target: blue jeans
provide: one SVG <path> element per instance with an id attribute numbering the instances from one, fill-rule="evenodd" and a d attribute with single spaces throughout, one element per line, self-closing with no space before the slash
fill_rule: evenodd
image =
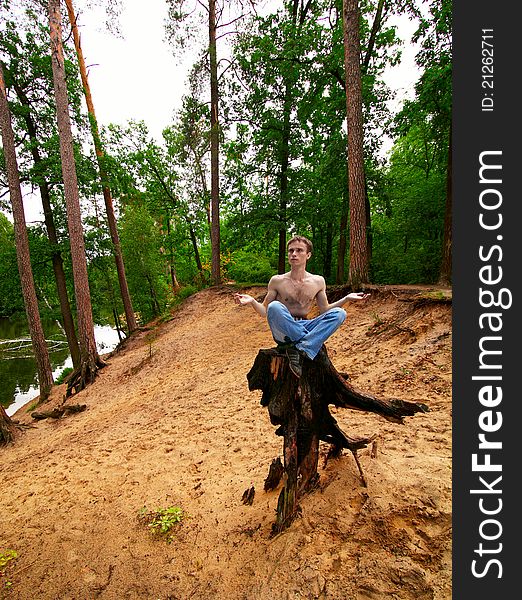
<path id="1" fill-rule="evenodd" d="M 347 316 L 343 308 L 333 308 L 312 319 L 297 319 L 293 317 L 287 307 L 279 301 L 273 301 L 268 304 L 267 311 L 267 318 L 274 340 L 279 343 L 292 342 L 298 349 L 304 351 L 309 358 L 313 360 L 319 352 L 323 344 L 342 324 Z"/>

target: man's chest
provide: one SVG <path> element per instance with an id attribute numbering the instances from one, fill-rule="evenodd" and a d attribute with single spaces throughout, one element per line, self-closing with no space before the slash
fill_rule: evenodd
<path id="1" fill-rule="evenodd" d="M 290 279 L 285 282 L 286 283 L 279 288 L 278 293 L 285 303 L 296 304 L 303 306 L 309 307 L 312 303 L 319 290 L 317 284 L 314 282 L 296 282 Z"/>

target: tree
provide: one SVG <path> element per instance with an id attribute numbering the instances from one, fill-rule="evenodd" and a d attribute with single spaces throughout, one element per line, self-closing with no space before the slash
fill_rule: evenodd
<path id="1" fill-rule="evenodd" d="M 220 267 L 220 234 L 219 211 L 219 117 L 218 106 L 219 98 L 218 81 L 216 33 L 217 29 L 216 10 L 216 0 L 209 0 L 209 62 L 210 66 L 211 118 L 210 138 L 211 154 L 211 210 L 212 224 L 211 228 L 212 260 L 212 280 L 215 285 L 219 284 L 221 280 Z"/>
<path id="2" fill-rule="evenodd" d="M 15 424 L 11 418 L 7 414 L 3 406 L 0 404 L 0 445 L 4 445 L 9 443 L 13 441 L 16 429 Z"/>
<path id="3" fill-rule="evenodd" d="M 2 64 L 0 60 L 0 121 L 3 145 L 11 199 L 15 231 L 18 267 L 27 316 L 28 324 L 38 371 L 40 391 L 40 401 L 47 400 L 53 384 L 52 370 L 45 338 L 40 318 L 30 259 L 29 246 L 18 170 L 13 132 L 10 117 Z"/>
<path id="4" fill-rule="evenodd" d="M 9 60 L 8 66 L 3 66 L 7 85 L 14 90 L 18 103 L 12 110 L 18 117 L 19 137 L 22 141 L 22 150 L 30 153 L 33 163 L 32 168 L 26 168 L 26 177 L 39 188 L 44 214 L 45 225 L 51 249 L 50 254 L 63 323 L 74 367 L 79 365 L 80 355 L 73 317 L 68 295 L 62 255 L 52 209 L 51 201 L 52 157 L 46 155 L 45 148 L 50 149 L 54 145 L 48 141 L 52 136 L 55 128 L 49 120 L 49 98 L 52 91 L 50 61 L 42 60 L 48 45 L 48 33 L 40 23 L 35 27 L 26 35 L 21 34 L 24 28 L 18 19 L 17 23 L 6 21 L 6 29 L 0 43 Z M 46 49 L 42 41 L 45 34 Z M 42 131 L 46 132 L 47 136 L 42 135 Z"/>
<path id="5" fill-rule="evenodd" d="M 81 360 L 80 366 L 70 378 L 68 386 L 68 395 L 74 390 L 79 391 L 95 379 L 98 369 L 104 365 L 98 354 L 94 334 L 94 329 L 82 224 L 79 197 L 78 183 L 73 151 L 73 140 L 68 107 L 68 100 L 65 76 L 62 37 L 62 25 L 59 0 L 49 0 L 49 15 L 51 46 L 51 55 L 58 127 L 60 138 L 60 150 L 67 211 L 67 218 L 71 249 L 75 295 L 78 317 L 78 326 Z"/>
<path id="6" fill-rule="evenodd" d="M 217 45 L 218 40 L 235 31 L 231 27 L 244 17 L 243 5 L 255 6 L 255 0 L 230 2 L 214 0 L 168 0 L 170 21 L 167 27 L 168 32 L 171 38 L 178 47 L 184 48 L 193 37 L 202 21 L 206 20 L 208 35 L 208 43 L 204 52 L 204 59 L 208 55 L 208 70 L 210 86 L 210 135 L 211 157 L 211 231 L 212 263 L 211 272 L 212 280 L 215 285 L 220 284 L 221 276 L 220 255 L 221 251 L 220 204 L 220 180 L 219 165 L 221 132 L 220 121 L 220 95 L 219 86 L 220 76 L 219 69 L 221 62 L 218 58 Z M 185 24 L 185 31 L 180 33 L 179 24 Z M 238 5 L 241 9 L 240 14 L 233 12 Z M 227 14 L 231 15 L 228 23 L 224 18 Z M 202 59 L 198 64 L 204 64 Z"/>
<path id="7" fill-rule="evenodd" d="M 221 280 L 220 251 L 220 216 L 219 166 L 220 140 L 219 109 L 219 85 L 217 47 L 218 29 L 223 26 L 219 22 L 223 12 L 223 7 L 218 7 L 216 0 L 209 0 L 205 3 L 196 0 L 193 7 L 188 7 L 190 2 L 183 0 L 169 0 L 169 13 L 171 21 L 168 27 L 174 42 L 181 46 L 186 46 L 191 26 L 190 21 L 198 18 L 198 6 L 207 16 L 208 43 L 206 47 L 208 52 L 208 67 L 210 83 L 210 135 L 211 157 L 211 251 L 211 275 L 212 281 L 216 286 Z M 182 22 L 188 28 L 185 35 L 176 30 Z"/>
<path id="8" fill-rule="evenodd" d="M 121 219 L 121 233 L 122 247 L 126 263 L 129 267 L 129 281 L 137 309 L 145 322 L 161 314 L 164 310 L 168 289 L 164 258 L 161 253 L 162 239 L 157 225 L 145 206 L 138 202 L 126 204 Z"/>
<path id="9" fill-rule="evenodd" d="M 372 282 L 377 283 L 397 283 L 436 282 L 440 265 L 445 196 L 446 160 L 445 145 L 435 138 L 429 122 L 421 119 L 407 126 L 393 146 L 388 163 L 382 173 L 383 179 L 378 188 L 371 190 L 373 211 L 372 221 L 374 230 L 374 255 L 372 261 Z"/>
<path id="10" fill-rule="evenodd" d="M 277 271 L 285 272 L 287 231 L 295 227 L 297 213 L 303 207 L 303 195 L 301 187 L 302 158 L 309 128 L 309 114 L 303 106 L 306 87 L 310 87 L 310 76 L 320 43 L 315 26 L 317 15 L 315 3 L 292 0 L 284 3 L 283 11 L 253 20 L 257 30 L 250 29 L 239 36 L 235 49 L 235 58 L 239 68 L 235 70 L 237 79 L 230 84 L 234 86 L 232 104 L 235 118 L 248 125 L 250 144 L 248 151 L 241 151 L 248 163 L 245 175 L 256 182 L 251 201 L 253 224 L 260 222 L 267 234 L 277 236 Z M 300 112 L 305 113 L 301 121 Z"/>
<path id="11" fill-rule="evenodd" d="M 253 20 L 253 25 L 237 38 L 235 58 L 239 67 L 230 70 L 238 75 L 232 86 L 229 117 L 244 124 L 249 132 L 228 149 L 226 168 L 232 165 L 235 205 L 229 200 L 227 218 L 232 211 L 234 225 L 250 236 L 255 227 L 260 231 L 259 242 L 270 232 L 279 237 L 278 270 L 284 270 L 286 250 L 283 242 L 287 230 L 305 232 L 314 242 L 313 268 L 323 269 L 324 274 L 335 273 L 339 284 L 346 281 L 344 266 L 349 214 L 346 139 L 347 96 L 345 89 L 342 2 L 297 2 L 290 0 L 284 3 L 284 10 Z M 366 128 L 364 137 L 365 161 L 372 162 L 379 148 L 373 131 L 385 121 L 389 92 L 379 76 L 386 65 L 397 58 L 395 29 L 387 24 L 385 6 L 389 14 L 391 4 L 380 0 L 376 8 L 372 2 L 365 2 L 361 28 L 364 68 L 361 91 Z M 365 177 L 362 178 L 366 220 L 363 230 L 370 246 L 369 208 Z M 247 139 L 246 150 L 241 150 L 243 169 L 236 155 Z"/>
<path id="12" fill-rule="evenodd" d="M 344 42 L 345 56 L 346 100 L 347 117 L 348 153 L 348 179 L 350 218 L 350 255 L 349 282 L 352 287 L 358 288 L 360 284 L 369 282 L 369 263 L 367 239 L 367 224 L 363 146 L 362 92 L 361 83 L 359 22 L 360 16 L 358 0 L 343 0 Z"/>
<path id="13" fill-rule="evenodd" d="M 77 25 L 72 0 L 66 0 L 66 4 L 73 35 L 88 112 L 93 140 L 100 174 L 108 224 L 113 246 L 114 257 L 118 275 L 118 279 L 129 333 L 135 330 L 137 326 L 125 274 L 125 270 L 114 211 L 113 202 L 106 171 L 103 161 L 104 153 L 101 143 L 95 111 L 82 49 L 80 36 Z"/>
<path id="14" fill-rule="evenodd" d="M 173 293 L 179 289 L 177 274 L 178 268 L 183 269 L 185 280 L 195 278 L 200 284 L 204 280 L 202 262 L 198 245 L 198 239 L 208 238 L 207 223 L 210 227 L 210 219 L 206 181 L 202 157 L 208 150 L 208 131 L 206 127 L 200 144 L 200 123 L 205 117 L 200 115 L 198 106 L 190 108 L 185 112 L 185 101 L 180 118 L 174 125 L 163 129 L 164 144 L 160 145 L 151 138 L 144 123 L 131 122 L 125 127 L 110 125 L 106 146 L 111 150 L 110 165 L 110 174 L 124 209 L 130 205 L 146 205 L 148 213 L 153 216 L 163 238 L 163 247 L 167 249 Z M 185 261 L 191 254 L 194 258 L 197 271 Z"/>
<path id="15" fill-rule="evenodd" d="M 422 39 L 421 49 L 416 58 L 418 65 L 425 70 L 416 87 L 416 94 L 418 101 L 430 117 L 430 122 L 436 137 L 445 141 L 447 154 L 446 169 L 446 198 L 442 255 L 438 282 L 442 285 L 449 285 L 451 281 L 452 259 L 452 128 L 451 120 L 452 108 L 452 0 L 432 0 L 429 4 L 429 18 L 423 18 L 414 39 Z"/>
<path id="16" fill-rule="evenodd" d="M 451 284 L 452 214 L 452 159 L 451 155 L 452 73 L 452 4 L 450 0 L 431 0 L 428 4 L 429 14 L 421 17 L 418 29 L 412 39 L 421 42 L 421 48 L 416 57 L 417 64 L 422 70 L 421 76 L 415 86 L 415 99 L 405 103 L 404 107 L 395 119 L 396 130 L 403 137 L 423 133 L 425 152 L 418 155 L 417 162 L 424 154 L 429 152 L 429 160 L 425 161 L 426 178 L 434 171 L 445 179 L 445 196 L 444 223 L 439 229 L 442 239 L 439 267 L 438 284 L 447 285 Z"/>

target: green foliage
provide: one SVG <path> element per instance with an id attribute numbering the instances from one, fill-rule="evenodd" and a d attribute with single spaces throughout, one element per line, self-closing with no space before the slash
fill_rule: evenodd
<path id="1" fill-rule="evenodd" d="M 5 572 L 9 562 L 18 558 L 18 554 L 15 550 L 7 549 L 7 550 L 0 552 L 0 581 L 5 576 Z M 6 579 L 2 586 L 5 588 L 9 588 L 12 586 L 12 582 Z"/>
<path id="2" fill-rule="evenodd" d="M 67 367 L 58 375 L 60 376 L 56 377 L 54 381 L 55 385 L 60 385 L 65 382 L 68 376 L 74 371 L 74 367 Z"/>
<path id="3" fill-rule="evenodd" d="M 222 277 L 239 282 L 265 282 L 278 270 L 278 232 L 306 234 L 315 243 L 309 270 L 323 274 L 329 283 L 335 282 L 341 218 L 348 210 L 343 40 L 341 3 L 322 0 L 311 3 L 282 2 L 272 14 L 238 20 L 231 26 L 240 32 L 221 39 L 233 41 L 233 66 L 223 60 L 220 81 L 220 141 L 223 154 L 220 171 Z M 451 1 L 428 0 L 421 16 L 414 0 L 387 4 L 373 36 L 378 1 L 361 0 L 361 45 L 366 175 L 372 222 L 372 280 L 377 283 L 435 282 L 441 253 L 451 106 Z M 160 143 L 152 138 L 143 122 L 139 121 L 101 131 L 106 152 L 102 162 L 109 176 L 133 307 L 143 322 L 165 315 L 183 299 L 210 281 L 209 109 L 204 90 L 208 83 L 203 58 L 190 73 L 190 90 Z M 37 191 L 42 184 L 48 184 L 71 301 L 74 294 L 54 102 L 46 20 L 43 5 L 7 18 L 0 41 L 22 179 Z M 93 315 L 98 323 L 123 312 L 111 240 L 105 223 L 95 156 L 81 141 L 89 126 L 81 107 L 82 92 L 70 38 L 65 43 L 68 90 L 75 127 L 75 157 L 80 186 Z M 421 45 L 417 60 L 421 71 L 413 100 L 409 100 L 393 121 L 394 148 L 386 164 L 378 156 L 380 135 L 390 121 L 387 103 L 391 96 L 381 77 L 385 66 L 398 63 L 400 47 L 391 15 L 408 14 L 420 20 L 415 38 Z M 0 317 L 24 312 L 16 259 L 12 224 L 0 213 Z M 41 310 L 60 311 L 51 262 L 52 250 L 42 225 L 28 227 L 32 267 Z M 187 45 L 201 29 L 203 7 L 188 16 L 183 0 L 170 0 L 168 34 Z M 30 118 L 36 127 L 36 140 L 28 132 Z M 38 149 L 41 162 L 35 163 L 33 150 Z"/>
<path id="4" fill-rule="evenodd" d="M 0 552 L 0 570 L 4 569 L 8 563 L 12 560 L 17 558 L 18 556 L 17 552 L 11 549 L 7 549 L 6 551 Z"/>
<path id="5" fill-rule="evenodd" d="M 127 278 L 135 312 L 140 314 L 142 322 L 146 322 L 162 313 L 166 305 L 169 288 L 166 269 L 166 262 L 162 252 L 162 239 L 156 223 L 145 206 L 133 206 L 129 205 L 125 209 L 120 220 L 121 233 L 120 231 L 122 251 L 127 271 Z"/>
<path id="6" fill-rule="evenodd" d="M 246 249 L 239 249 L 230 253 L 230 258 L 226 267 L 226 274 L 228 278 L 233 280 L 238 283 L 246 283 L 267 282 L 276 272 L 269 258 L 263 254 Z"/>
<path id="7" fill-rule="evenodd" d="M 381 188 L 373 190 L 377 197 L 373 203 L 376 209 L 372 217 L 373 251 L 372 265 L 373 281 L 377 283 L 401 283 L 436 282 L 440 264 L 444 213 L 446 176 L 445 165 L 446 156 L 436 142 L 431 139 L 426 128 L 412 127 L 407 134 L 396 143 L 392 154 L 389 168 L 384 172 Z M 384 190 L 384 203 L 378 196 Z"/>
<path id="8" fill-rule="evenodd" d="M 154 535 L 161 537 L 170 543 L 174 537 L 173 529 L 180 525 L 186 516 L 184 512 L 180 507 L 174 506 L 170 506 L 166 508 L 158 508 L 155 510 L 149 510 L 145 505 L 139 512 L 138 517 L 141 522 L 145 523 Z"/>
<path id="9" fill-rule="evenodd" d="M 14 241 L 14 229 L 12 223 L 0 212 L 0 317 L 5 316 L 9 316 L 18 312 L 23 313 L 25 309 L 22 296 L 18 270 L 15 242 Z"/>
<path id="10" fill-rule="evenodd" d="M 197 292 L 198 288 L 194 285 L 186 285 L 182 287 L 176 292 L 176 298 L 181 301 L 185 300 L 186 299 Z"/>

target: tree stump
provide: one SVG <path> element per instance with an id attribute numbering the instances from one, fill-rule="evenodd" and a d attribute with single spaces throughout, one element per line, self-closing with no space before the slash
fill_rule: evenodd
<path id="1" fill-rule="evenodd" d="M 297 378 L 290 370 L 285 352 L 276 348 L 260 350 L 247 377 L 250 392 L 258 389 L 262 391 L 261 406 L 267 406 L 271 423 L 279 426 L 275 433 L 283 437 L 284 473 L 284 486 L 279 496 L 273 532 L 278 533 L 287 527 L 299 512 L 299 499 L 318 485 L 319 475 L 317 471 L 319 453 L 319 440 L 331 444 L 329 455 L 339 454 L 344 447 L 352 452 L 364 484 L 365 480 L 357 455 L 357 450 L 366 447 L 375 437 L 349 437 L 340 428 L 328 408 L 330 404 L 339 407 L 376 413 L 393 422 L 402 423 L 405 417 L 428 411 L 427 405 L 394 399 L 382 399 L 356 389 L 333 367 L 324 345 L 315 360 L 304 358 L 301 378 Z M 271 488 L 275 487 L 272 481 Z"/>

